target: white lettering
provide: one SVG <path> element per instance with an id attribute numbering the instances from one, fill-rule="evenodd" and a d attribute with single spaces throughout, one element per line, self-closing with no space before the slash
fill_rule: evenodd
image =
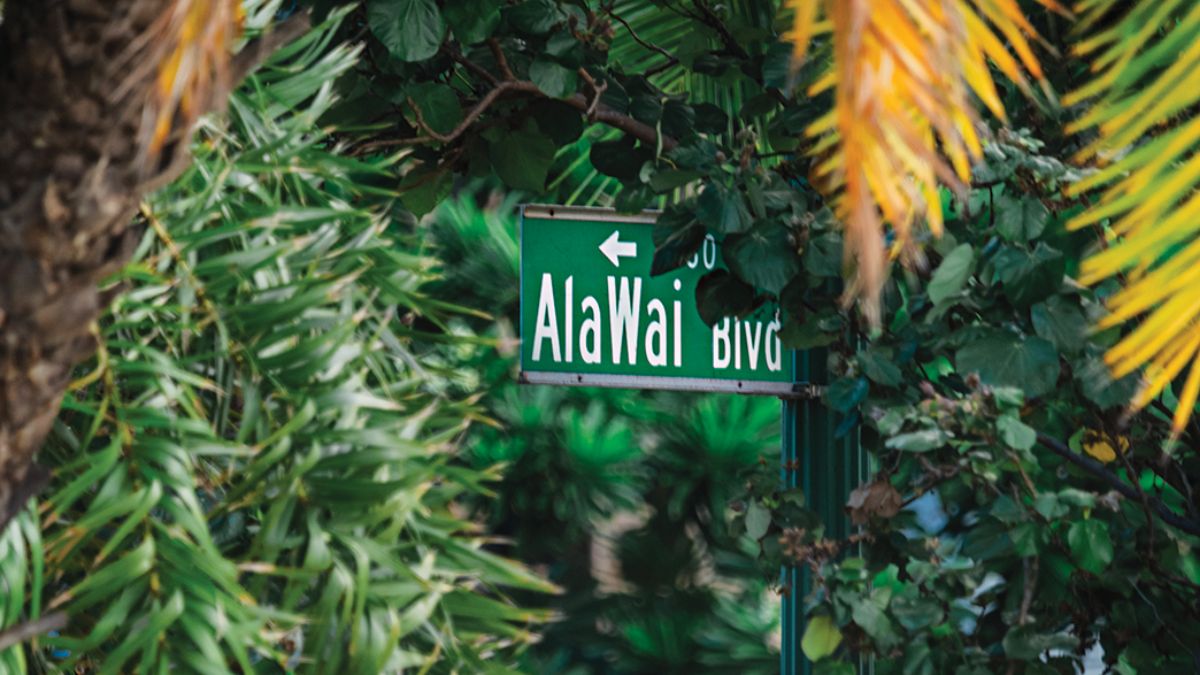
<path id="1" fill-rule="evenodd" d="M 565 340 L 565 361 L 570 364 L 573 360 L 573 353 L 574 349 L 573 340 L 573 276 L 568 276 L 565 285 L 565 320 L 564 324 Z"/>
<path id="2" fill-rule="evenodd" d="M 781 370 L 781 366 L 782 346 L 778 334 L 781 324 L 779 320 L 775 319 L 767 325 L 765 353 L 768 370 L 773 372 L 777 372 Z M 774 357 L 771 356 L 774 351 Z"/>
<path id="3" fill-rule="evenodd" d="M 629 277 L 621 277 L 619 300 L 617 297 L 616 278 L 612 276 L 607 276 L 610 330 L 612 341 L 613 364 L 621 364 L 620 353 L 624 342 L 627 346 L 628 362 L 634 366 L 637 362 L 637 339 L 640 314 L 641 278 L 634 278 L 632 301 L 630 297 Z"/>
<path id="4" fill-rule="evenodd" d="M 682 367 L 682 347 L 681 343 L 682 339 L 681 320 L 681 301 L 675 301 L 672 303 L 673 315 L 673 347 L 674 351 L 673 358 L 673 365 L 676 367 Z"/>
<path id="5" fill-rule="evenodd" d="M 713 326 L 712 331 L 712 343 L 713 367 L 719 369 L 729 368 L 731 358 L 730 331 L 730 319 L 726 317 L 719 323 Z"/>
<path id="6" fill-rule="evenodd" d="M 742 369 L 741 348 L 741 332 L 740 328 L 741 324 L 740 320 L 734 319 L 733 322 L 734 344 L 733 350 L 734 362 L 734 369 Z"/>
<path id="7" fill-rule="evenodd" d="M 706 269 L 712 270 L 716 261 L 717 249 L 715 239 L 712 234 L 707 234 L 702 246 L 703 260 Z"/>
<path id="8" fill-rule="evenodd" d="M 532 359 L 536 362 L 541 360 L 542 340 L 550 339 L 552 358 L 555 363 L 560 361 L 560 348 L 552 278 L 550 273 L 543 273 L 542 280 L 532 355 Z"/>
<path id="9" fill-rule="evenodd" d="M 654 299 L 647 306 L 647 312 L 650 319 L 647 329 L 645 340 L 645 349 L 648 363 L 653 366 L 665 366 L 667 362 L 667 320 L 665 307 L 660 300 Z"/>
<path id="10" fill-rule="evenodd" d="M 601 332 L 600 307 L 596 299 L 592 296 L 587 296 L 580 306 L 585 315 L 590 314 L 590 317 L 585 318 L 581 326 L 580 339 L 580 352 L 584 362 L 591 364 L 599 363 L 601 359 Z"/>
<path id="11" fill-rule="evenodd" d="M 751 322 L 745 322 L 746 343 L 748 352 L 748 361 L 750 370 L 757 369 L 758 360 L 760 348 L 762 344 L 762 324 L 758 321 L 753 321 L 753 333 L 751 330 Z"/>

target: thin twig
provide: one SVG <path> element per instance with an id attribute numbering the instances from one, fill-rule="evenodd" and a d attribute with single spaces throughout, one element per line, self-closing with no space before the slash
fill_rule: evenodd
<path id="1" fill-rule="evenodd" d="M 66 627 L 69 618 L 65 611 L 55 611 L 36 619 L 18 624 L 0 632 L 0 652 L 27 641 L 37 636 Z"/>
<path id="2" fill-rule="evenodd" d="M 425 126 L 423 135 L 409 138 L 383 139 L 366 143 L 356 149 L 357 154 L 378 148 L 419 145 L 435 141 L 448 143 L 458 139 L 502 94 L 513 92 L 539 96 L 546 96 L 533 82 L 517 80 L 500 83 L 492 89 L 471 109 L 460 123 L 448 134 L 438 134 Z M 560 100 L 584 113 L 588 113 L 591 119 L 621 130 L 648 144 L 656 145 L 661 141 L 663 150 L 670 150 L 678 146 L 678 140 L 663 134 L 660 139 L 658 130 L 632 117 L 619 112 L 597 101 L 592 100 L 578 92 Z M 417 110 L 414 114 L 420 125 L 423 119 Z"/>
<path id="3" fill-rule="evenodd" d="M 1031 497 L 1035 499 L 1039 496 L 1034 484 L 1022 465 L 1018 456 L 1013 451 L 1009 451 L 1008 454 L 1018 471 L 1026 488 L 1029 492 Z"/>
<path id="4" fill-rule="evenodd" d="M 608 89 L 608 81 L 598 83 L 585 68 L 581 67 L 577 70 L 581 76 L 593 91 L 593 98 L 586 111 L 585 114 L 589 121 L 594 121 L 594 115 L 603 94 Z"/>
<path id="5" fill-rule="evenodd" d="M 1028 619 L 1029 611 L 1032 603 L 1034 592 L 1039 571 L 1039 558 L 1035 556 L 1023 558 L 1024 577 L 1025 581 L 1018 619 L 1018 626 L 1026 625 Z"/>
<path id="6" fill-rule="evenodd" d="M 1126 453 L 1120 447 L 1117 441 L 1115 451 L 1125 468 L 1128 476 L 1137 492 L 1147 521 L 1148 538 L 1147 547 L 1147 556 L 1152 559 L 1155 546 L 1155 525 L 1147 495 L 1141 484 L 1139 476 L 1132 465 Z"/>
<path id="7" fill-rule="evenodd" d="M 1098 461 L 1075 452 L 1060 441 L 1039 432 L 1036 437 L 1040 444 L 1095 477 L 1105 482 L 1128 499 L 1140 499 L 1138 492 L 1134 487 L 1108 470 Z M 1186 518 L 1173 511 L 1157 498 L 1146 496 L 1150 506 L 1163 522 L 1192 535 L 1200 536 L 1200 522 Z"/>
<path id="8" fill-rule="evenodd" d="M 694 0 L 693 4 L 700 12 L 702 22 L 707 25 L 718 33 L 727 51 L 741 59 L 748 59 L 749 55 L 729 30 L 724 21 L 702 0 Z"/>
<path id="9" fill-rule="evenodd" d="M 486 80 L 493 86 L 499 84 L 499 80 L 494 75 L 484 68 L 466 58 L 461 52 L 456 49 L 449 49 L 448 53 L 453 60 L 462 65 L 478 76 Z"/>
<path id="10" fill-rule="evenodd" d="M 613 12 L 611 6 L 605 8 L 605 12 L 611 17 L 623 25 L 636 42 L 646 48 L 656 52 L 667 58 L 670 65 L 678 64 L 679 60 L 667 50 L 661 46 L 650 43 L 641 38 L 627 20 Z"/>
<path id="11" fill-rule="evenodd" d="M 405 144 L 418 144 L 435 140 L 445 143 L 452 142 L 460 136 L 503 94 L 510 91 L 516 91 L 537 94 L 541 93 L 537 86 L 531 82 L 515 81 L 502 82 L 492 89 L 466 114 L 461 122 L 448 134 L 440 134 L 428 126 L 424 119 L 419 107 L 410 96 L 408 100 L 418 124 L 426 134 L 410 139 L 399 139 L 409 141 Z"/>
<path id="12" fill-rule="evenodd" d="M 487 43 L 505 80 L 510 81 L 517 80 L 511 69 L 499 42 L 496 38 L 488 38 Z"/>

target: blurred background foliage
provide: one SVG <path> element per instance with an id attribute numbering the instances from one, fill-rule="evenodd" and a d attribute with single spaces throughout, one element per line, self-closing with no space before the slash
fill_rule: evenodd
<path id="1" fill-rule="evenodd" d="M 480 470 L 494 468 L 501 475 L 492 498 L 473 500 L 475 514 L 486 521 L 488 531 L 513 543 L 512 553 L 564 589 L 551 603 L 562 619 L 548 626 L 524 659 L 528 673 L 613 673 L 776 672 L 778 668 L 778 599 L 754 564 L 758 549 L 728 528 L 737 497 L 745 492 L 739 477 L 761 463 L 773 464 L 779 445 L 779 403 L 775 399 L 583 388 L 530 387 L 517 384 L 517 356 L 513 322 L 518 313 L 516 198 L 483 183 L 471 183 L 429 217 L 433 252 L 444 264 L 432 289 L 437 295 L 492 313 L 493 319 L 458 317 L 454 330 L 486 339 L 463 344 L 454 354 L 454 367 L 482 379 L 458 385 L 489 392 L 479 403 L 493 423 L 473 426 L 468 435 L 464 459 Z"/>

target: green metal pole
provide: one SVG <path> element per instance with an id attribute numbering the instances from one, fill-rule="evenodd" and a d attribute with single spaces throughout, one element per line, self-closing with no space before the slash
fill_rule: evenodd
<path id="1" fill-rule="evenodd" d="M 825 406 L 819 398 L 810 397 L 783 401 L 782 481 L 785 487 L 800 487 L 810 508 L 817 512 L 825 524 L 826 538 L 844 539 L 853 532 L 844 507 L 852 490 L 867 479 L 869 470 L 857 427 L 835 439 L 841 416 Z M 803 657 L 800 645 L 805 626 L 802 601 L 812 589 L 808 570 L 787 567 L 782 571 L 784 587 L 789 590 L 782 599 L 781 675 L 810 675 L 813 665 Z M 795 361 L 795 381 L 824 386 L 828 381 L 826 350 L 811 350 L 797 353 Z"/>

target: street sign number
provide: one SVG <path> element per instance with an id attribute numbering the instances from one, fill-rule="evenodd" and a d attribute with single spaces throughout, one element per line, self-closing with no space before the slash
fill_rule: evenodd
<path id="1" fill-rule="evenodd" d="M 710 234 L 690 261 L 675 271 L 650 277 L 654 248 L 653 231 L 657 213 L 621 215 L 607 209 L 552 206 L 526 206 L 522 208 L 520 247 L 520 319 L 522 380 L 529 383 L 707 391 L 728 391 L 752 394 L 787 394 L 793 392 L 793 354 L 782 347 L 777 307 L 768 304 L 744 319 L 727 318 L 710 327 L 703 322 L 696 307 L 696 285 L 704 275 L 723 266 L 716 241 Z"/>

